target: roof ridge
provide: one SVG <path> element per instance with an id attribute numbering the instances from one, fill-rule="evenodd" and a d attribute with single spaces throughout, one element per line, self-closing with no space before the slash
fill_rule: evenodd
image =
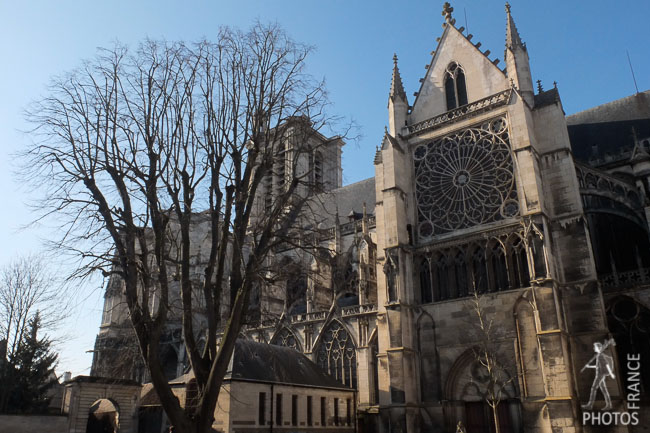
<path id="1" fill-rule="evenodd" d="M 566 117 L 573 117 L 583 113 L 598 109 L 602 107 L 620 102 L 626 99 L 632 99 L 641 95 L 645 95 L 650 96 L 650 89 L 644 91 L 636 93 L 622 97 L 591 107 L 585 109 L 571 114 Z"/>

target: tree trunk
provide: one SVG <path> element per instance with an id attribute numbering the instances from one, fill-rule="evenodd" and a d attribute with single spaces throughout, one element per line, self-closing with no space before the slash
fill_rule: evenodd
<path id="1" fill-rule="evenodd" d="M 491 406 L 494 420 L 495 432 L 496 433 L 500 433 L 500 427 L 498 413 L 498 404 L 496 405 Z"/>

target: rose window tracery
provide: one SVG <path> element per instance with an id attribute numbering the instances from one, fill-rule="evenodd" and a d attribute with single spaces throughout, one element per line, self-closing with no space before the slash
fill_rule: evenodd
<path id="1" fill-rule="evenodd" d="M 505 117 L 500 117 L 471 128 L 468 128 L 417 146 L 414 150 L 415 176 L 415 186 L 418 214 L 418 232 L 421 239 L 426 239 L 436 235 L 517 216 L 520 212 L 514 178 L 513 162 L 510 149 L 507 122 Z"/>

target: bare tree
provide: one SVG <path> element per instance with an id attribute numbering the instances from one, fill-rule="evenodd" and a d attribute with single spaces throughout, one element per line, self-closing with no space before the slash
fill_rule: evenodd
<path id="1" fill-rule="evenodd" d="M 509 372 L 513 367 L 503 362 L 503 356 L 500 356 L 500 342 L 496 335 L 496 329 L 493 317 L 488 314 L 484 305 L 484 298 L 475 290 L 473 296 L 468 302 L 470 311 L 474 314 L 472 324 L 475 331 L 477 343 L 473 349 L 475 358 L 485 373 L 487 380 L 484 387 L 483 399 L 491 407 L 496 433 L 501 432 L 498 413 L 498 406 L 507 394 L 506 390 L 514 385 L 513 382 L 517 379 L 517 375 Z"/>
<path id="2" fill-rule="evenodd" d="M 62 287 L 49 272 L 42 257 L 30 255 L 16 259 L 4 267 L 0 272 L 0 377 L 16 368 L 17 356 L 28 334 L 30 322 L 38 316 L 39 327 L 43 329 L 53 329 L 61 319 L 65 318 L 66 306 L 66 299 L 62 291 Z M 0 390 L 0 413 L 5 409 L 8 397 L 7 393 L 11 391 L 10 386 L 3 386 Z"/>
<path id="3" fill-rule="evenodd" d="M 288 238 L 301 213 L 311 177 L 308 169 L 301 169 L 298 161 L 328 119 L 323 114 L 326 99 L 323 87 L 303 72 L 310 48 L 293 42 L 279 27 L 256 24 L 249 32 L 221 29 L 215 42 L 205 41 L 192 45 L 146 41 L 133 52 L 121 46 L 101 51 L 97 58 L 75 71 L 54 81 L 48 95 L 28 113 L 37 141 L 23 156 L 30 182 L 47 187 L 43 204 L 46 214 L 62 221 L 63 235 L 57 245 L 77 253 L 84 262 L 76 274 L 82 277 L 96 270 L 120 276 L 129 316 L 145 363 L 164 410 L 178 432 L 209 432 L 220 387 L 246 314 L 251 290 L 267 272 L 265 261 L 272 249 Z M 183 342 L 197 383 L 197 397 L 191 406 L 183 408 L 167 383 L 160 360 L 160 341 L 167 321 L 177 313 L 181 318 Z M 200 247 L 192 235 L 195 224 L 207 221 L 209 225 L 208 251 L 198 270 L 193 258 Z M 280 183 L 273 186 L 272 201 L 264 201 L 263 212 L 258 212 L 263 181 L 280 170 Z M 225 301 L 228 315 L 221 316 Z"/>
<path id="4" fill-rule="evenodd" d="M 5 351 L 0 353 L 0 357 L 9 359 L 14 356 L 27 329 L 29 321 L 40 311 L 41 328 L 51 328 L 64 317 L 66 298 L 61 296 L 61 287 L 49 272 L 41 256 L 29 255 L 15 259 L 0 271 L 0 339 L 5 341 Z"/>

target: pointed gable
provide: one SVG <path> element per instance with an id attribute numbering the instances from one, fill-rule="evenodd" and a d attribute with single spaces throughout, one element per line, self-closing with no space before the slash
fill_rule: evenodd
<path id="1" fill-rule="evenodd" d="M 437 50 L 435 52 L 413 106 L 410 118 L 411 125 L 447 111 L 447 105 L 445 91 L 445 73 L 449 65 L 455 61 L 464 71 L 467 94 L 467 99 L 469 103 L 489 96 L 509 88 L 509 81 L 503 72 L 482 52 L 474 44 L 449 22 L 447 22 Z"/>

